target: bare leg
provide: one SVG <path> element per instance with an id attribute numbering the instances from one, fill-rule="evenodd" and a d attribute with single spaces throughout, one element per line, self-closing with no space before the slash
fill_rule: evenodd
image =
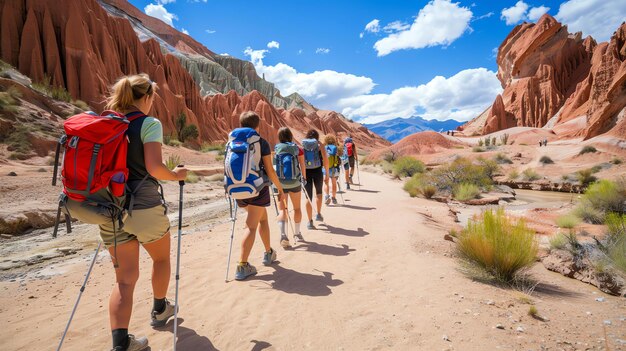
<path id="1" fill-rule="evenodd" d="M 250 205 L 245 208 L 248 214 L 246 220 L 246 227 L 244 233 L 244 239 L 241 245 L 241 251 L 240 262 L 248 262 L 248 258 L 254 243 L 257 229 L 260 220 L 264 213 L 267 218 L 267 215 L 264 207 L 252 206 Z"/>
<path id="2" fill-rule="evenodd" d="M 332 197 L 334 198 L 336 197 L 337 187 L 337 182 L 338 178 L 333 177 L 332 180 Z"/>
<path id="3" fill-rule="evenodd" d="M 170 257 L 170 247 L 171 239 L 169 231 L 164 237 L 154 242 L 143 244 L 144 249 L 146 250 L 152 259 L 153 263 L 152 274 L 152 284 L 154 296 L 155 299 L 161 299 L 166 297 L 170 279 L 171 272 Z"/>
<path id="4" fill-rule="evenodd" d="M 289 196 L 294 207 L 294 222 L 297 223 L 301 223 L 302 219 L 301 202 L 301 192 L 297 192 L 293 193 L 289 193 Z"/>
<path id="5" fill-rule="evenodd" d="M 109 251 L 113 261 L 117 260 L 119 266 L 115 269 L 116 279 L 116 283 L 112 291 L 109 302 L 109 310 L 111 330 L 120 329 L 128 329 L 129 323 L 131 317 L 133 304 L 133 297 L 135 285 L 139 277 L 139 244 L 136 239 L 131 241 L 117 245 L 117 257 L 115 257 L 114 248 L 110 246 Z"/>
<path id="6" fill-rule="evenodd" d="M 265 207 L 259 207 L 263 210 L 262 211 L 259 223 L 259 233 L 265 249 L 265 252 L 269 252 L 271 248 L 270 243 L 270 229 L 269 225 L 267 212 Z"/>

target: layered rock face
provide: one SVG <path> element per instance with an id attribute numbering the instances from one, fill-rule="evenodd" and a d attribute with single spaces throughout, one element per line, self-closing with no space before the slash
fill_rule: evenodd
<path id="1" fill-rule="evenodd" d="M 313 125 L 323 133 L 336 132 L 352 134 L 355 139 L 374 147 L 387 144 L 383 139 L 369 132 L 358 124 L 350 123 L 337 113 L 327 118 L 325 111 L 317 111 L 303 100 L 298 102 L 308 111 L 294 108 L 297 96 L 277 105 L 290 110 L 277 110 L 263 94 L 248 89 L 261 86 L 252 84 L 247 86 L 212 58 L 216 55 L 188 36 L 153 18 L 144 19 L 142 26 L 133 26 L 128 18 L 148 17 L 124 1 L 107 0 L 108 4 L 125 4 L 128 13 L 111 15 L 102 7 L 110 5 L 92 0 L 79 0 L 55 1 L 0 0 L 0 57 L 36 82 L 48 79 L 52 85 L 66 88 L 74 99 L 81 99 L 97 110 L 102 110 L 109 86 L 120 76 L 144 72 L 160 85 L 152 112 L 163 122 L 166 134 L 175 130 L 175 118 L 182 113 L 186 114 L 188 123 L 197 124 L 200 134 L 199 141 L 216 142 L 225 140 L 228 131 L 237 124 L 237 117 L 242 111 L 253 110 L 260 114 L 262 121 L 262 134 L 272 140 L 277 129 L 282 126 L 305 129 Z M 179 55 L 201 57 L 208 67 L 217 64 L 216 75 L 231 75 L 228 93 L 203 96 L 202 88 L 214 94 L 223 88 L 215 80 L 207 79 L 205 86 L 195 81 L 190 66 L 186 68 Z M 251 81 L 257 76 L 253 66 L 249 64 Z M 277 92 L 266 89 L 266 93 L 280 96 Z M 293 127 L 289 122 L 290 118 L 297 122 Z M 303 113 L 304 119 L 293 119 Z"/>
<path id="2" fill-rule="evenodd" d="M 608 132 L 624 135 L 626 122 L 622 112 L 626 104 L 626 92 L 624 85 L 626 78 L 625 48 L 626 24 L 622 24 L 609 43 L 597 44 L 591 36 L 583 39 L 581 33 L 569 34 L 567 28 L 546 13 L 536 24 L 524 23 L 515 27 L 500 46 L 497 59 L 498 67 L 498 77 L 505 91 L 496 99 L 481 130 L 485 134 L 516 126 L 545 127 L 550 119 L 555 132 L 564 137 L 580 136 L 589 138 Z M 585 123 L 567 123 L 578 118 L 585 119 Z"/>

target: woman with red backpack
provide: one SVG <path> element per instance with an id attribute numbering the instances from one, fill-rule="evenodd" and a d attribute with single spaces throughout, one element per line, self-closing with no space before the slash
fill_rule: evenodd
<path id="1" fill-rule="evenodd" d="M 139 276 L 139 251 L 140 245 L 147 251 L 153 261 L 152 270 L 152 288 L 154 296 L 154 302 L 151 315 L 151 326 L 156 327 L 163 327 L 174 314 L 175 308 L 166 298 L 171 273 L 170 260 L 170 223 L 158 180 L 185 180 L 188 171 L 181 167 L 171 170 L 163 163 L 162 154 L 163 133 L 162 124 L 157 118 L 147 116 L 152 109 L 157 85 L 145 74 L 121 77 L 113 86 L 106 108 L 124 115 L 130 121 L 126 134 L 129 140 L 127 155 L 128 178 L 126 183 L 128 190 L 125 204 L 127 215 L 121 227 L 114 222 L 100 225 L 100 235 L 111 256 L 115 268 L 116 282 L 109 300 L 109 313 L 113 344 L 112 351 L 139 351 L 148 348 L 148 339 L 138 338 L 127 332 L 132 312 L 134 288 Z M 86 214 L 81 202 L 70 200 L 66 205 L 69 212 L 78 219 Z M 91 196 L 106 196 L 106 188 Z"/>

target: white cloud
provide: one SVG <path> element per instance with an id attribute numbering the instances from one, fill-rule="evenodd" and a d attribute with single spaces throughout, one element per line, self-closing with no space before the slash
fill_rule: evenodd
<path id="1" fill-rule="evenodd" d="M 220 54 L 220 56 L 231 56 L 231 55 L 227 53 L 224 53 Z"/>
<path id="2" fill-rule="evenodd" d="M 360 38 L 362 39 L 364 37 L 364 33 L 362 31 L 359 35 Z"/>
<path id="3" fill-rule="evenodd" d="M 374 19 L 367 24 L 366 25 L 364 30 L 367 32 L 376 33 L 380 31 L 380 22 L 378 19 Z"/>
<path id="4" fill-rule="evenodd" d="M 162 4 L 154 4 L 150 3 L 144 8 L 144 12 L 148 15 L 156 18 L 161 20 L 167 24 L 173 27 L 173 20 L 178 20 L 178 18 L 175 14 L 168 12 Z"/>
<path id="5" fill-rule="evenodd" d="M 315 52 L 317 54 L 328 54 L 330 51 L 330 49 L 326 48 L 317 48 Z"/>
<path id="6" fill-rule="evenodd" d="M 439 75 L 427 83 L 414 87 L 403 87 L 395 90 L 388 94 L 378 94 L 355 96 L 342 99 L 339 102 L 340 111 L 349 118 L 354 118 L 366 123 L 375 123 L 400 116 L 406 118 L 417 115 L 430 119 L 444 120 L 450 118 L 463 121 L 471 120 L 492 104 L 497 94 L 501 93 L 502 89 L 495 73 L 484 68 L 463 70 L 448 79 Z"/>
<path id="7" fill-rule="evenodd" d="M 410 24 L 406 23 L 402 21 L 395 21 L 390 23 L 383 27 L 383 31 L 387 33 L 391 33 L 395 32 L 408 30 L 410 28 Z"/>
<path id="8" fill-rule="evenodd" d="M 529 6 L 524 1 L 520 0 L 512 7 L 503 9 L 501 12 L 501 19 L 505 20 L 507 25 L 513 25 L 517 23 L 526 18 L 526 12 Z"/>
<path id="9" fill-rule="evenodd" d="M 185 28 L 181 28 L 181 32 L 187 35 L 189 35 L 189 33 Z"/>
<path id="10" fill-rule="evenodd" d="M 301 49 L 298 50 L 298 55 L 301 55 L 303 52 L 303 50 Z"/>
<path id="11" fill-rule="evenodd" d="M 418 49 L 432 46 L 443 45 L 445 46 L 450 44 L 460 37 L 464 32 L 470 29 L 469 23 L 473 15 L 468 8 L 459 6 L 459 3 L 453 3 L 449 0 L 432 0 L 423 8 L 419 12 L 415 20 L 409 29 L 404 30 L 391 34 L 375 43 L 374 47 L 377 51 L 379 56 L 384 56 L 396 51 L 404 49 Z"/>
<path id="12" fill-rule="evenodd" d="M 269 41 L 271 42 L 267 43 L 267 48 L 274 48 L 279 49 L 280 45 L 280 43 L 276 41 Z"/>
<path id="13" fill-rule="evenodd" d="M 581 31 L 586 35 L 590 35 L 600 42 L 609 40 L 613 33 L 626 18 L 626 2 L 623 0 L 570 0 L 562 3 L 556 16 L 558 20 L 568 25 L 568 31 L 573 32 Z"/>
<path id="14" fill-rule="evenodd" d="M 496 58 L 497 58 L 498 53 L 499 49 L 498 47 L 494 47 L 491 51 L 491 57 L 495 59 Z"/>
<path id="15" fill-rule="evenodd" d="M 157 4 L 166 5 L 164 4 L 174 3 L 177 1 L 175 0 L 156 0 Z"/>
<path id="16" fill-rule="evenodd" d="M 485 18 L 489 18 L 494 15 L 494 12 L 489 12 L 476 18 L 473 20 L 480 20 Z"/>
<path id="17" fill-rule="evenodd" d="M 206 29 L 205 32 L 209 34 L 213 34 L 216 33 L 216 30 Z"/>
<path id="18" fill-rule="evenodd" d="M 536 21 L 542 16 L 550 10 L 550 8 L 542 5 L 543 6 L 535 7 L 531 8 L 528 12 L 527 18 L 532 21 Z"/>

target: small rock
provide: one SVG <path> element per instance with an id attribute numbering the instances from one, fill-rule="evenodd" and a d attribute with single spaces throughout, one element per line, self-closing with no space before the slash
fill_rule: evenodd
<path id="1" fill-rule="evenodd" d="M 450 340 L 447 335 L 444 334 L 442 338 L 442 340 L 450 342 Z"/>
<path id="2" fill-rule="evenodd" d="M 604 320 L 603 324 L 604 323 L 606 325 L 612 325 L 612 322 L 609 320 Z"/>
<path id="3" fill-rule="evenodd" d="M 491 300 L 488 300 L 484 303 L 487 305 L 495 305 L 495 302 Z"/>
<path id="4" fill-rule="evenodd" d="M 585 313 L 590 316 L 592 315 L 592 312 L 588 311 Z"/>
<path id="5" fill-rule="evenodd" d="M 605 300 L 605 298 L 603 297 L 598 297 L 600 298 L 596 298 L 595 301 L 600 302 L 604 302 Z"/>
<path id="6" fill-rule="evenodd" d="M 9 176 L 17 176 L 17 173 L 12 171 L 7 174 Z"/>
<path id="7" fill-rule="evenodd" d="M 495 327 L 495 328 L 499 329 L 503 329 L 502 330 L 506 328 L 501 324 L 498 323 Z"/>
<path id="8" fill-rule="evenodd" d="M 523 333 L 525 331 L 523 327 L 522 326 L 518 326 L 516 329 L 517 332 Z"/>
<path id="9" fill-rule="evenodd" d="M 449 242 L 454 242 L 454 238 L 450 235 L 449 234 L 445 234 L 444 236 L 444 240 L 451 241 Z"/>

